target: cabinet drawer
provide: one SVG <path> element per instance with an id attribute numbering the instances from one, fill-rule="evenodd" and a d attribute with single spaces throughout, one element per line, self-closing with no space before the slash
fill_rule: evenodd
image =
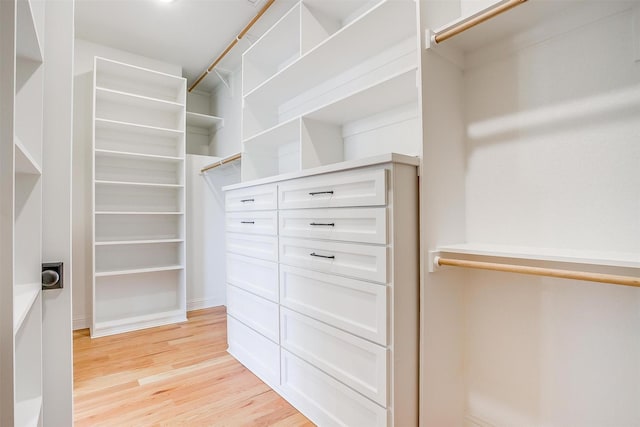
<path id="1" fill-rule="evenodd" d="M 280 209 L 325 207 L 374 206 L 386 205 L 386 169 L 356 172 L 353 171 L 329 174 L 288 181 L 281 183 L 278 188 L 279 205 Z"/>
<path id="2" fill-rule="evenodd" d="M 226 253 L 227 263 L 227 283 L 228 283 L 277 303 L 278 301 L 278 264 L 271 262 L 243 256 L 235 254 Z"/>
<path id="3" fill-rule="evenodd" d="M 280 354 L 279 346 L 247 326 L 230 315 L 227 318 L 227 328 L 228 352 L 251 371 L 268 384 L 273 387 L 278 385 L 280 381 Z"/>
<path id="4" fill-rule="evenodd" d="M 388 352 L 386 348 L 370 342 L 287 309 L 283 308 L 281 312 L 281 343 L 282 347 L 383 406 L 387 405 L 387 374 Z"/>
<path id="5" fill-rule="evenodd" d="M 267 210 L 273 210 L 277 209 L 277 186 L 274 184 L 270 184 L 227 191 L 225 194 L 225 211 L 244 211 Z"/>
<path id="6" fill-rule="evenodd" d="M 282 349 L 281 389 L 284 396 L 297 408 L 313 422 L 319 426 L 382 427 L 387 425 L 387 410 L 381 407 L 292 354 Z"/>
<path id="7" fill-rule="evenodd" d="M 280 299 L 281 305 L 326 323 L 383 345 L 387 345 L 387 286 L 360 281 L 323 273 L 305 270 L 290 266 L 280 265 Z"/>
<path id="8" fill-rule="evenodd" d="M 288 265 L 296 266 L 324 272 L 338 274 L 381 283 L 387 283 L 387 248 L 382 246 L 373 246 L 343 243 L 318 241 L 281 237 L 279 244 L 279 258 L 281 263 Z"/>
<path id="9" fill-rule="evenodd" d="M 277 304 L 243 290 L 231 285 L 227 285 L 227 313 L 231 315 L 256 331 L 275 342 L 279 342 L 279 312 Z"/>
<path id="10" fill-rule="evenodd" d="M 254 211 L 250 212 L 229 212 L 225 214 L 226 228 L 226 232 L 236 232 L 252 234 L 269 235 L 277 236 L 277 211 Z"/>
<path id="11" fill-rule="evenodd" d="M 343 241 L 383 244 L 387 244 L 387 211 L 385 207 L 378 208 L 354 208 L 287 210 L 279 212 L 279 228 L 280 236 L 325 239 Z"/>
<path id="12" fill-rule="evenodd" d="M 226 233 L 226 248 L 227 252 L 233 253 L 266 260 L 276 262 L 278 261 L 278 241 L 276 236 L 264 236 L 239 233 Z"/>

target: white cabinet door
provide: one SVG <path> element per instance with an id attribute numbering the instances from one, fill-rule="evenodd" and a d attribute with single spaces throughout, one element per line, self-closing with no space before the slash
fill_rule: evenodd
<path id="1" fill-rule="evenodd" d="M 298 179 L 284 182 L 278 186 L 279 209 L 326 207 L 379 206 L 386 204 L 386 173 L 384 169 L 355 172 L 351 171 Z"/>
<path id="2" fill-rule="evenodd" d="M 244 211 L 267 210 L 273 210 L 277 208 L 277 188 L 275 184 L 265 185 L 245 188 L 226 192 L 225 197 L 225 207 L 226 211 Z"/>
<path id="3" fill-rule="evenodd" d="M 311 240 L 281 237 L 279 242 L 280 248 L 280 263 L 323 272 L 337 274 L 364 280 L 368 280 L 383 283 L 387 283 L 387 248 L 383 246 L 375 246 Z"/>
<path id="4" fill-rule="evenodd" d="M 279 212 L 279 235 L 286 237 L 295 237 L 381 244 L 387 244 L 387 210 L 384 206 L 379 208 L 354 208 L 283 210 Z"/>

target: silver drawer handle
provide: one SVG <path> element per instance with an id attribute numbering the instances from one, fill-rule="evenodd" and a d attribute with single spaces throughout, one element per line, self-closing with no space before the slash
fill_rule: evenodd
<path id="1" fill-rule="evenodd" d="M 255 224 L 255 221 L 241 221 L 241 224 Z"/>
<path id="2" fill-rule="evenodd" d="M 251 202 L 255 202 L 255 199 L 253 198 L 249 198 L 251 199 L 241 199 L 240 202 L 242 203 Z"/>
<path id="3" fill-rule="evenodd" d="M 318 192 L 309 192 L 308 194 L 312 196 L 326 194 L 334 194 L 334 191 L 320 191 Z"/>
<path id="4" fill-rule="evenodd" d="M 315 254 L 317 253 L 313 252 L 310 255 L 310 256 L 323 258 L 330 259 L 335 259 L 335 257 L 334 255 L 330 255 L 330 256 Z"/>
<path id="5" fill-rule="evenodd" d="M 335 223 L 320 223 L 312 222 L 308 225 L 313 226 L 328 226 L 335 227 Z"/>

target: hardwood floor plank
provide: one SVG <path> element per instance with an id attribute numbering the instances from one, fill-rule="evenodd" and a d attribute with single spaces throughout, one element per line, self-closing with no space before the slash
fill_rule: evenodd
<path id="1" fill-rule="evenodd" d="M 226 314 L 224 306 L 190 312 L 187 322 L 91 340 L 88 330 L 74 331 L 74 420 L 76 426 L 256 426 L 305 427 L 313 424 L 226 352 Z"/>

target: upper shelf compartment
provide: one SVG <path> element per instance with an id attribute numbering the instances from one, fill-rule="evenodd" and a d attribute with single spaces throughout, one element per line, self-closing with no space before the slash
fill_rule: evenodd
<path id="1" fill-rule="evenodd" d="M 381 0 L 352 0 L 348 1 L 340 0 L 303 0 L 301 11 L 301 50 L 303 54 L 311 50 L 325 40 L 341 29 L 349 24 Z"/>
<path id="2" fill-rule="evenodd" d="M 134 66 L 99 57 L 96 57 L 96 86 L 115 91 L 127 93 L 144 97 L 185 105 L 186 99 L 186 82 L 184 78 L 177 76 L 163 73 Z"/>
<path id="3" fill-rule="evenodd" d="M 322 83 L 359 64 L 378 53 L 415 35 L 415 27 L 405 25 L 396 25 L 392 23 L 415 22 L 415 3 L 411 1 L 397 1 L 387 0 L 381 2 L 337 31 L 293 62 L 279 71 L 249 92 L 245 92 L 245 102 L 281 104 L 305 91 Z"/>
<path id="4" fill-rule="evenodd" d="M 248 93 L 263 82 L 300 57 L 300 4 L 296 4 L 293 8 L 272 27 L 243 54 L 243 94 Z"/>

